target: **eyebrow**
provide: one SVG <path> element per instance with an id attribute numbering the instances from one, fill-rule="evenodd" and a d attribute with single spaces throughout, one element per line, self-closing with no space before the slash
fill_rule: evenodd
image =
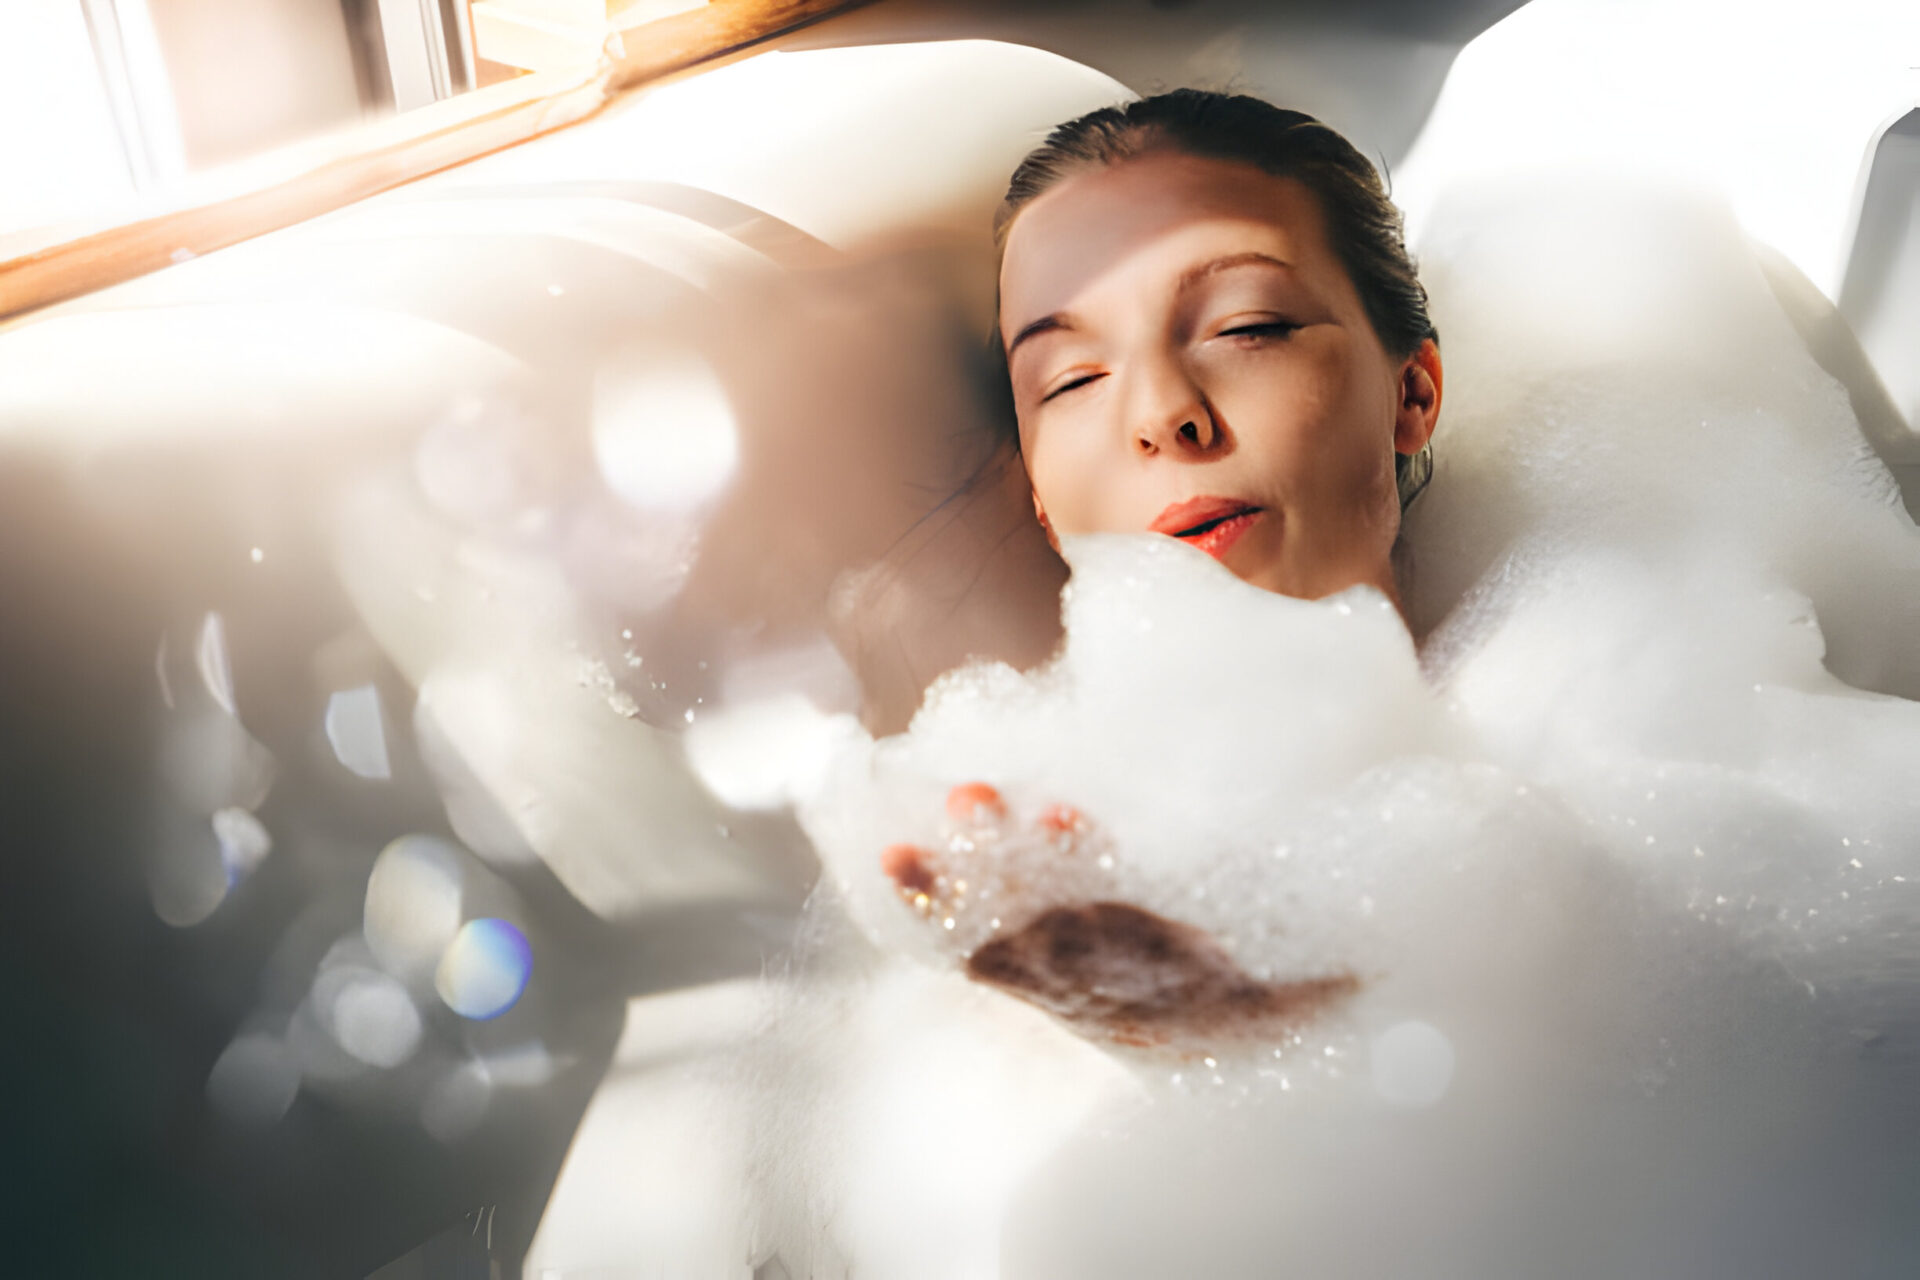
<path id="1" fill-rule="evenodd" d="M 1247 266 L 1261 266 L 1291 271 L 1292 265 L 1284 260 L 1259 251 L 1249 251 L 1217 258 L 1188 269 L 1180 277 L 1178 287 L 1182 292 L 1216 273 Z M 1055 312 L 1032 322 L 1022 328 L 1007 345 L 1006 356 L 1010 360 L 1015 350 L 1028 340 L 1050 332 L 1074 330 L 1075 326 L 1064 313 Z"/>
<path id="2" fill-rule="evenodd" d="M 1224 271 L 1242 267 L 1255 265 L 1292 271 L 1292 264 L 1272 255 L 1256 251 L 1249 251 L 1220 257 L 1188 269 L 1181 276 L 1177 287 L 1183 291 L 1204 279 Z"/>
<path id="3" fill-rule="evenodd" d="M 1025 326 L 1012 338 L 1006 349 L 1007 359 L 1011 359 L 1013 353 L 1021 344 L 1029 339 L 1049 332 L 1070 330 L 1074 327 L 1064 314 L 1056 312 L 1048 315 Z"/>

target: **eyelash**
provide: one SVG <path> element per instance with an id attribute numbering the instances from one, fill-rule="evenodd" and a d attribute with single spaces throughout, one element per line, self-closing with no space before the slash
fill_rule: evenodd
<path id="1" fill-rule="evenodd" d="M 1065 393 L 1086 385 L 1105 375 L 1097 373 L 1092 373 L 1078 377 L 1056 388 L 1042 397 L 1040 403 L 1044 404 Z"/>
<path id="2" fill-rule="evenodd" d="M 1287 336 L 1302 327 L 1298 324 L 1282 321 L 1266 321 L 1237 326 L 1221 331 L 1220 336 Z"/>
<path id="3" fill-rule="evenodd" d="M 1237 326 L 1221 331 L 1219 336 L 1272 337 L 1285 337 L 1301 328 L 1299 324 L 1282 321 L 1266 321 Z M 1105 375 L 1093 372 L 1073 379 L 1049 392 L 1041 398 L 1040 403 L 1045 404 L 1066 393 L 1087 385 Z"/>

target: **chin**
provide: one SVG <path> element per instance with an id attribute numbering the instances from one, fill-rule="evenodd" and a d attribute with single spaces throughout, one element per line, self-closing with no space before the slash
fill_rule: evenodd
<path id="1" fill-rule="evenodd" d="M 1226 566 L 1239 578 L 1250 585 L 1272 593 L 1296 598 L 1311 599 L 1314 595 L 1300 579 L 1299 575 L 1288 572 L 1286 567 L 1266 561 L 1257 562 L 1243 567 L 1228 561 Z"/>

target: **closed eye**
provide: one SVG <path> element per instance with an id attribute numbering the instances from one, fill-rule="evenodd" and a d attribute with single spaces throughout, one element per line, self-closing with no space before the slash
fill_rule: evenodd
<path id="1" fill-rule="evenodd" d="M 1046 403 L 1061 395 L 1086 385 L 1106 375 L 1100 373 L 1089 373 L 1072 379 L 1044 395 L 1039 403 Z"/>
<path id="2" fill-rule="evenodd" d="M 1286 337 L 1303 326 L 1290 322 L 1273 320 L 1249 323 L 1222 330 L 1219 336 L 1280 337 Z"/>

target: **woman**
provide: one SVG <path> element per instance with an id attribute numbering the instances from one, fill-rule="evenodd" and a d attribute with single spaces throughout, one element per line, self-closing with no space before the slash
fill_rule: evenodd
<path id="1" fill-rule="evenodd" d="M 1253 98 L 1182 90 L 1091 113 L 1060 127 L 1016 169 L 995 227 L 1001 250 L 999 327 L 1036 514 L 1052 535 L 1144 529 L 1181 538 L 1212 554 L 1250 584 L 1313 599 L 1365 582 L 1398 599 L 1391 558 L 1402 508 L 1424 485 L 1443 381 L 1437 341 L 1394 209 L 1367 160 L 1325 124 Z"/>
<path id="2" fill-rule="evenodd" d="M 1177 537 L 1214 556 L 1248 583 L 1293 597 L 1320 598 L 1365 583 L 1399 601 L 1393 557 L 1402 511 L 1426 482 L 1443 381 L 1436 334 L 1393 207 L 1370 164 L 1340 135 L 1309 117 L 1248 97 L 1182 90 L 1094 112 L 1061 126 L 1017 167 L 995 225 L 1001 252 L 999 331 L 1035 513 L 1050 536 L 1137 530 Z M 1296 1018 L 1353 987 L 1352 978 L 1274 985 L 1251 980 L 1208 935 L 1121 902 L 1063 905 L 973 951 L 969 973 L 1128 1042 L 1155 1042 L 1180 1029 L 1254 1028 Z M 947 883 L 963 879 L 916 846 L 891 847 L 882 862 L 910 902 L 933 915 Z M 956 787 L 947 806 L 956 823 L 1002 809 L 993 789 L 977 783 Z M 1069 840 L 1085 833 L 1081 816 L 1056 810 L 1050 819 Z"/>

